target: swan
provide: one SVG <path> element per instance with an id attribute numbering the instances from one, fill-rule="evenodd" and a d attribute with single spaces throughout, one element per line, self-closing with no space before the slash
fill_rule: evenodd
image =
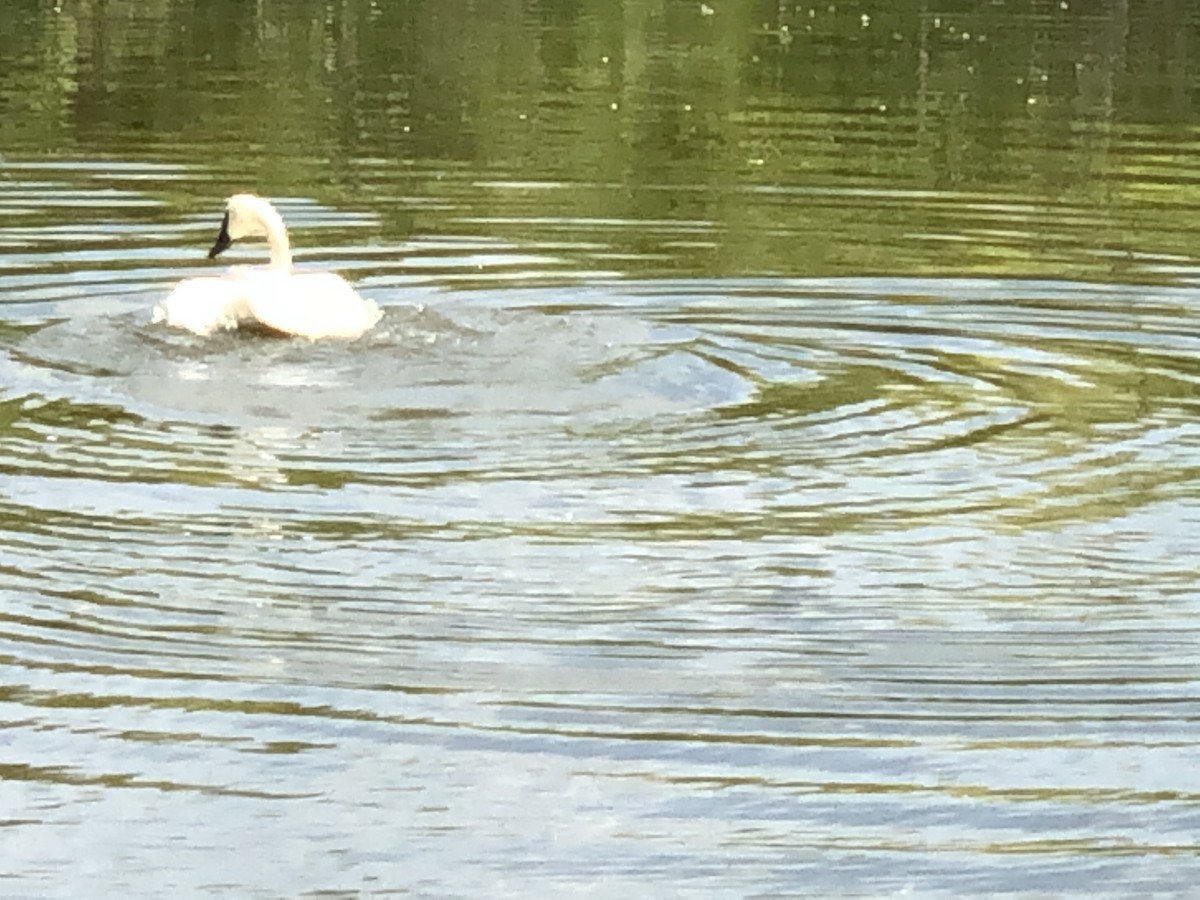
<path id="1" fill-rule="evenodd" d="M 294 272 L 289 241 L 282 217 L 267 200 L 246 192 L 229 197 L 220 230 L 208 255 L 211 260 L 240 238 L 265 236 L 270 249 L 270 263 L 265 267 L 234 266 L 222 276 L 189 278 L 180 281 L 167 298 L 155 307 L 153 321 L 188 330 L 199 335 L 209 335 L 219 330 L 250 329 L 317 340 L 323 338 L 353 339 L 362 335 L 378 322 L 382 314 L 374 302 L 364 299 L 339 275 L 328 272 Z"/>

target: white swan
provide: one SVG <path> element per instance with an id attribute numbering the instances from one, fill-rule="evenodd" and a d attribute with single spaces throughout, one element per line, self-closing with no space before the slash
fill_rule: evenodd
<path id="1" fill-rule="evenodd" d="M 222 276 L 184 279 L 155 309 L 152 320 L 207 336 L 221 329 L 250 328 L 317 340 L 321 338 L 354 339 L 377 324 L 382 314 L 374 302 L 362 299 L 346 281 L 332 272 L 294 272 L 287 232 L 281 217 L 269 202 L 252 194 L 237 194 L 228 199 L 225 216 L 215 242 L 208 255 L 211 260 L 242 237 L 265 236 L 270 247 L 270 264 L 266 267 L 235 266 Z"/>

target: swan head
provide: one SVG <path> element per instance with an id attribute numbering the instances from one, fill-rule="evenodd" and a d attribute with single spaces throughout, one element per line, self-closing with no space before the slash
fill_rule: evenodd
<path id="1" fill-rule="evenodd" d="M 217 237 L 207 256 L 212 259 L 230 247 L 234 241 L 249 237 L 266 237 L 271 247 L 272 266 L 290 266 L 290 249 L 285 226 L 280 215 L 268 201 L 253 194 L 244 193 L 231 196 L 227 201 L 225 214 Z"/>

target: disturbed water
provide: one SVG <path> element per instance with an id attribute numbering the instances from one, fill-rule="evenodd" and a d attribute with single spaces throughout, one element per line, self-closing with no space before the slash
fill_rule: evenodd
<path id="1" fill-rule="evenodd" d="M 78 119 L 67 147 L 14 137 L 0 168 L 0 894 L 19 897 L 112 895 L 746 896 L 1187 895 L 1200 874 L 1200 600 L 1194 560 L 1200 551 L 1199 294 L 1186 186 L 1200 179 L 1184 158 L 1117 179 L 1181 145 L 1177 133 L 1111 125 L 1094 182 L 1051 197 L 1011 174 L 921 185 L 892 141 L 922 132 L 915 112 L 875 136 L 863 126 L 882 113 L 842 109 L 823 126 L 855 153 L 820 152 L 808 111 L 773 93 L 727 114 L 753 125 L 730 174 L 710 157 L 721 136 L 700 135 L 702 169 L 607 173 L 598 154 L 588 177 L 479 147 L 472 161 L 389 156 L 370 114 L 354 121 L 367 152 L 325 163 L 302 148 L 281 157 L 289 174 L 260 176 L 291 226 L 299 266 L 337 268 L 386 311 L 378 328 L 354 344 L 195 336 L 150 323 L 150 310 L 180 277 L 215 271 L 205 259 L 224 196 L 253 178 L 188 134 L 137 142 Z M 1068 171 L 1081 146 L 1032 134 L 1047 172 Z M 362 109 L 389 108 L 386 91 L 364 85 Z M 131 69 L 107 90 L 142 89 Z"/>

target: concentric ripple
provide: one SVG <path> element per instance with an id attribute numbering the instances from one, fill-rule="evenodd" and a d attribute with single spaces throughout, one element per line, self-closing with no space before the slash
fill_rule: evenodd
<path id="1" fill-rule="evenodd" d="M 15 166 L 0 187 L 0 407 L 0 714 L 8 739 L 0 764 L 8 864 L 35 888 L 62 877 L 58 846 L 129 863 L 106 876 L 113 890 L 145 891 L 177 871 L 202 872 L 240 895 L 345 888 L 349 869 L 389 886 L 426 880 L 442 893 L 518 895 L 532 877 L 543 894 L 601 880 L 613 892 L 837 893 L 851 882 L 877 893 L 1054 892 L 1173 889 L 1197 848 L 1197 646 L 1198 298 L 1191 288 L 972 278 L 632 278 L 595 271 L 596 258 L 621 259 L 614 223 L 578 222 L 523 246 L 469 234 L 389 244 L 373 212 L 285 202 L 304 260 L 343 267 L 386 312 L 380 328 L 355 345 L 193 337 L 150 324 L 148 310 L 174 279 L 198 268 L 210 211 L 168 209 L 124 169 L 122 191 L 88 189 L 92 168 Z M 87 823 L 120 820 L 119 836 Z M 692 222 L 664 231 L 703 235 Z"/>

